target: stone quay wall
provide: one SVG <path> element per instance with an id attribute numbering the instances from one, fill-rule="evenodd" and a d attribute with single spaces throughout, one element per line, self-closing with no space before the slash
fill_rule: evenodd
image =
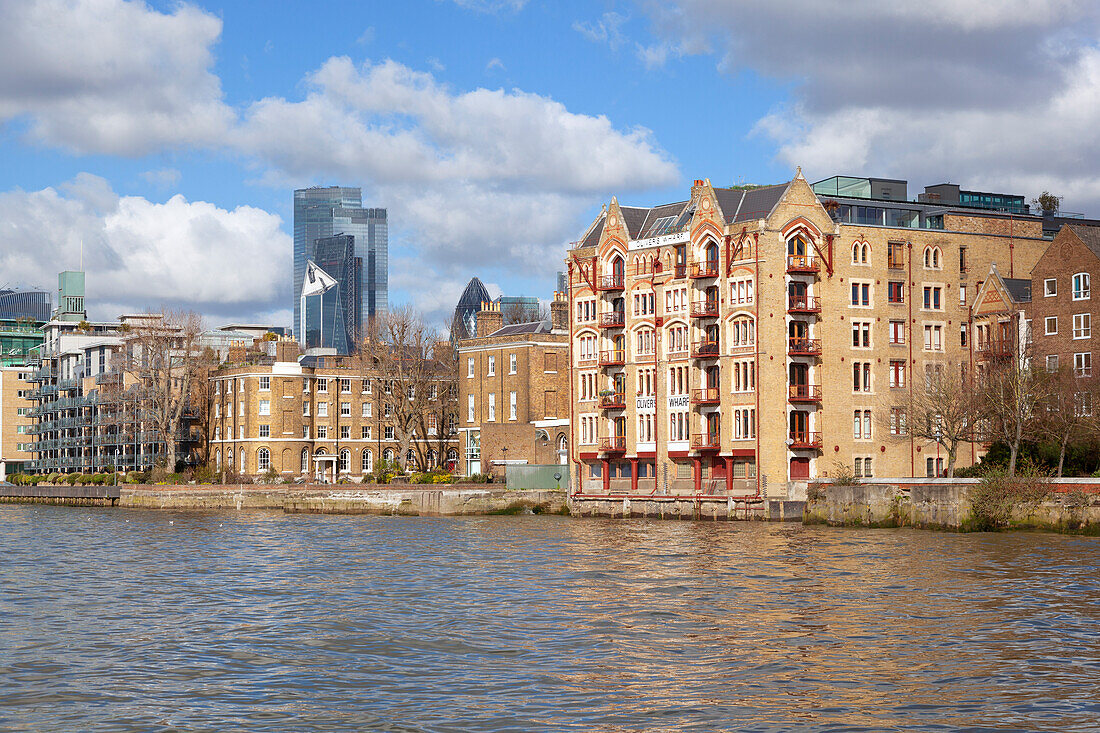
<path id="1" fill-rule="evenodd" d="M 826 481 L 813 482 L 810 487 L 804 513 L 804 523 L 834 526 L 901 527 L 955 531 L 968 531 L 976 527 L 976 519 L 972 511 L 970 493 L 980 483 L 979 479 L 883 479 L 867 479 L 859 485 L 833 485 Z M 1028 529 L 1085 534 L 1100 534 L 1100 479 L 1051 479 L 1052 492 L 1049 498 L 1036 504 L 1024 504 L 1012 509 L 1008 529 Z"/>
<path id="2" fill-rule="evenodd" d="M 801 521 L 804 502 L 744 497 L 693 495 L 630 495 L 584 494 L 578 493 L 571 496 L 569 502 L 570 514 L 580 517 L 598 517 L 622 519 L 635 518 L 722 521 Z"/>

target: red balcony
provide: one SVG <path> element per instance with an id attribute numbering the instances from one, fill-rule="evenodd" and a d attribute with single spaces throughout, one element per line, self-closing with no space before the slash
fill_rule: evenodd
<path id="1" fill-rule="evenodd" d="M 599 450 L 606 453 L 621 453 L 626 451 L 626 440 L 625 436 L 614 436 L 601 439 L 599 446 Z"/>
<path id="2" fill-rule="evenodd" d="M 596 287 L 596 291 L 615 291 L 624 289 L 624 278 L 622 274 L 610 274 L 608 275 L 602 275 L 597 278 Z"/>
<path id="3" fill-rule="evenodd" d="M 715 261 L 708 261 L 700 263 L 692 263 L 690 277 L 694 279 L 709 278 L 714 278 L 718 276 L 718 263 Z"/>
<path id="4" fill-rule="evenodd" d="M 787 260 L 787 273 L 796 274 L 811 274 L 819 272 L 820 268 L 817 262 L 813 257 L 806 255 L 788 255 Z"/>
<path id="5" fill-rule="evenodd" d="M 816 296 L 789 296 L 788 301 L 788 312 L 792 314 L 798 314 L 821 313 L 820 298 Z"/>
<path id="6" fill-rule="evenodd" d="M 792 403 L 810 403 L 821 402 L 821 385 L 798 384 L 792 384 L 789 388 L 789 401 Z"/>
<path id="7" fill-rule="evenodd" d="M 791 337 L 789 340 L 789 356 L 821 356 L 821 343 L 819 339 L 811 339 L 803 337 Z"/>
<path id="8" fill-rule="evenodd" d="M 625 323 L 625 312 L 621 311 L 613 311 L 600 314 L 599 326 L 602 328 L 614 328 L 623 327 Z"/>
<path id="9" fill-rule="evenodd" d="M 691 317 L 718 317 L 718 303 L 714 300 L 705 300 L 691 303 Z"/>
<path id="10" fill-rule="evenodd" d="M 716 433 L 699 433 L 692 434 L 690 443 L 691 449 L 702 450 L 717 450 L 720 446 L 720 436 Z"/>
<path id="11" fill-rule="evenodd" d="M 789 447 L 795 450 L 820 450 L 822 446 L 821 432 L 791 432 L 789 435 L 790 442 Z"/>
<path id="12" fill-rule="evenodd" d="M 706 405 L 717 404 L 720 402 L 720 394 L 718 388 L 705 388 L 701 389 L 696 389 L 692 391 L 691 402 L 694 404 Z"/>
<path id="13" fill-rule="evenodd" d="M 717 342 L 711 341 L 694 342 L 691 352 L 693 358 L 716 358 L 719 354 L 719 346 Z"/>
<path id="14" fill-rule="evenodd" d="M 614 350 L 612 351 L 601 351 L 599 359 L 599 366 L 622 366 L 625 362 L 625 350 Z"/>
<path id="15" fill-rule="evenodd" d="M 686 277 L 687 268 L 686 264 L 674 264 L 674 278 L 679 279 Z"/>
<path id="16" fill-rule="evenodd" d="M 625 395 L 621 393 L 601 396 L 599 400 L 599 407 L 602 409 L 624 409 L 626 405 Z"/>

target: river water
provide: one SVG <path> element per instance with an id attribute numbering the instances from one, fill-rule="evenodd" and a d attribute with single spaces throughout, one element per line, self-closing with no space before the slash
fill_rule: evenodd
<path id="1" fill-rule="evenodd" d="M 1100 730 L 1100 539 L 1037 534 L 946 534 L 914 531 L 818 529 L 785 524 L 575 520 L 557 517 L 412 518 L 311 516 L 258 512 L 208 514 L 0 505 L 0 730 L 67 731 L 629 731 Z"/>

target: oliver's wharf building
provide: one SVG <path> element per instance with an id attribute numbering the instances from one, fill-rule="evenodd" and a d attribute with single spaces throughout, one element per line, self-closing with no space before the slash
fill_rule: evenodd
<path id="1" fill-rule="evenodd" d="M 936 445 L 915 438 L 907 431 L 905 408 L 912 390 L 924 388 L 926 374 L 972 364 L 971 305 L 978 288 L 993 268 L 1007 278 L 1026 277 L 1047 247 L 1041 217 L 1022 212 L 1022 198 L 998 195 L 964 205 L 932 194 L 908 202 L 905 181 L 836 177 L 811 186 L 799 172 L 788 184 L 750 188 L 717 188 L 697 179 L 687 200 L 653 207 L 630 207 L 612 199 L 567 256 L 570 311 L 571 379 L 570 459 L 576 466 L 574 491 L 596 494 L 797 497 L 811 478 L 831 475 L 842 464 L 861 476 L 924 476 L 927 457 Z M 960 466 L 977 460 L 980 449 L 968 447 L 960 457 Z"/>

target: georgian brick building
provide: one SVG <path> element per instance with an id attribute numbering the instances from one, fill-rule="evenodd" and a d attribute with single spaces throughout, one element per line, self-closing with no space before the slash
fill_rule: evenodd
<path id="1" fill-rule="evenodd" d="M 505 326 L 499 304 L 484 302 L 476 317 L 477 336 L 457 342 L 459 401 L 459 430 L 463 454 L 459 470 L 467 475 L 482 473 L 503 474 L 503 466 L 510 463 L 541 464 L 567 463 L 569 441 L 569 362 L 568 303 L 564 293 L 555 293 L 550 322 L 536 321 Z"/>
<path id="2" fill-rule="evenodd" d="M 403 397 L 376 375 L 354 366 L 347 358 L 332 356 L 298 358 L 298 345 L 292 341 L 278 342 L 276 359 L 264 362 L 240 364 L 218 370 L 211 375 L 210 456 L 213 467 L 250 475 L 274 472 L 287 479 L 302 477 L 330 481 L 340 478 L 358 481 L 373 470 L 378 458 L 393 462 L 399 457 L 400 446 L 392 414 L 392 401 Z M 424 469 L 442 466 L 454 469 L 459 460 L 454 420 L 441 422 L 429 413 L 425 430 L 413 439 L 409 452 L 409 465 Z M 442 398 L 438 390 L 433 390 L 428 402 Z M 450 389 L 441 382 L 439 389 Z"/>
<path id="3" fill-rule="evenodd" d="M 829 475 L 841 463 L 859 475 L 924 476 L 929 445 L 907 432 L 905 408 L 910 390 L 923 388 L 923 374 L 946 368 L 963 368 L 972 361 L 971 311 L 978 284 L 994 266 L 1011 279 L 1029 273 L 1047 247 L 1040 218 L 1015 213 L 908 201 L 892 192 L 880 199 L 857 199 L 838 183 L 835 193 L 816 193 L 799 172 L 790 183 L 750 190 L 714 188 L 709 181 L 696 181 L 687 200 L 655 207 L 629 207 L 612 200 L 568 254 L 572 383 L 572 459 L 581 492 L 763 495 L 774 497 L 796 495 L 810 478 Z M 977 448 L 959 457 L 962 466 L 977 458 Z"/>

